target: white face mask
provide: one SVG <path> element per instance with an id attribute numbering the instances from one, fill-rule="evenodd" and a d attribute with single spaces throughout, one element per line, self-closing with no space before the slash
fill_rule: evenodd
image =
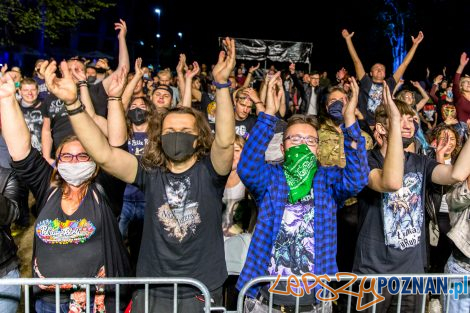
<path id="1" fill-rule="evenodd" d="M 67 163 L 59 162 L 57 168 L 60 175 L 67 183 L 73 186 L 79 186 L 91 177 L 95 171 L 96 167 L 96 163 L 92 161 L 87 162 Z"/>

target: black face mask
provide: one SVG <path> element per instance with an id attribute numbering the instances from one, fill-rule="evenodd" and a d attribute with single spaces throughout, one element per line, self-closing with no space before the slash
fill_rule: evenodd
<path id="1" fill-rule="evenodd" d="M 136 109 L 129 110 L 127 114 L 127 116 L 131 122 L 132 123 L 138 126 L 142 124 L 147 121 L 148 111 L 144 110 L 140 108 L 134 108 Z"/>
<path id="2" fill-rule="evenodd" d="M 167 157 L 172 161 L 181 162 L 185 161 L 191 157 L 194 153 L 195 149 L 193 145 L 197 137 L 196 135 L 180 132 L 175 132 L 167 134 L 161 136 L 163 150 Z"/>
<path id="3" fill-rule="evenodd" d="M 96 81 L 97 77 L 95 76 L 90 76 L 87 78 L 87 82 L 90 84 L 92 84 Z"/>
<path id="4" fill-rule="evenodd" d="M 414 141 L 414 137 L 408 138 L 406 138 L 402 137 L 403 148 L 405 149 L 409 147 Z"/>

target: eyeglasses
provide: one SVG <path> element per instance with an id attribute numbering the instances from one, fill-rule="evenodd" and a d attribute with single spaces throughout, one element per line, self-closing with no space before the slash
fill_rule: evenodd
<path id="1" fill-rule="evenodd" d="M 302 142 L 302 141 L 306 143 L 309 147 L 310 146 L 314 147 L 318 145 L 319 141 L 319 140 L 317 137 L 309 136 L 304 137 L 299 135 L 293 135 L 285 137 L 285 140 L 290 140 L 292 144 L 296 145 L 300 145 Z"/>
<path id="2" fill-rule="evenodd" d="M 86 153 L 81 153 L 74 155 L 75 154 L 65 153 L 61 153 L 58 157 L 59 160 L 63 162 L 72 162 L 75 158 L 77 161 L 78 162 L 86 162 L 90 160 L 92 158 Z"/>

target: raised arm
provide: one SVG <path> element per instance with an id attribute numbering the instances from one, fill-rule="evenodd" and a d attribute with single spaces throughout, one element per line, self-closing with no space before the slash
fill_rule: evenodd
<path id="1" fill-rule="evenodd" d="M 244 90 L 244 94 L 251 99 L 256 108 L 256 115 L 259 115 L 260 112 L 264 112 L 265 108 L 263 101 L 262 101 L 258 95 L 257 91 L 253 88 L 249 87 L 245 89 Z"/>
<path id="2" fill-rule="evenodd" d="M 185 85 L 186 85 L 185 81 L 184 72 L 188 70 L 188 67 L 186 63 L 186 58 L 185 54 L 180 54 L 179 57 L 179 61 L 176 68 L 178 82 L 178 86 L 180 93 L 184 95 Z"/>
<path id="3" fill-rule="evenodd" d="M 348 102 L 344 100 L 342 114 L 344 119 L 344 123 L 341 128 L 344 135 L 344 147 L 346 159 L 346 165 L 342 172 L 341 181 L 335 184 L 334 187 L 337 198 L 341 203 L 350 197 L 355 195 L 363 189 L 367 184 L 369 171 L 368 173 L 367 152 L 365 138 L 361 135 L 361 131 L 358 123 L 356 119 L 356 112 L 358 101 L 359 87 L 354 77 L 350 78 L 352 94 Z"/>
<path id="4" fill-rule="evenodd" d="M 119 44 L 119 61 L 117 69 L 110 75 L 103 80 L 103 86 L 107 94 L 113 75 L 120 75 L 116 73 L 118 73 L 124 68 L 129 71 L 130 65 L 128 50 L 126 41 L 127 27 L 126 22 L 120 18 L 120 22 L 114 24 L 115 30 L 119 30 L 118 38 Z"/>
<path id="5" fill-rule="evenodd" d="M 390 91 L 388 86 L 384 83 L 383 99 L 383 103 L 387 112 L 388 120 L 388 134 L 386 151 L 384 161 L 383 169 L 374 169 L 370 171 L 368 187 L 378 192 L 394 192 L 401 188 L 403 182 L 404 168 L 404 157 L 401 133 L 401 115 L 391 97 Z M 377 122 L 375 131 L 382 135 L 386 135 L 385 126 L 378 123 Z"/>
<path id="6" fill-rule="evenodd" d="M 52 165 L 55 161 L 51 157 L 53 142 L 53 140 L 51 130 L 51 121 L 49 117 L 44 117 L 43 120 L 43 126 L 41 132 L 41 151 L 44 158 L 48 163 Z"/>
<path id="7" fill-rule="evenodd" d="M 63 74 L 63 78 L 58 79 L 55 74 L 57 67 L 55 61 L 47 65 L 45 73 L 46 83 L 49 90 L 65 103 L 73 129 L 87 152 L 100 167 L 112 175 L 128 183 L 134 182 L 136 176 L 138 163 L 136 158 L 127 152 L 109 145 L 107 138 L 102 133 L 85 110 L 83 106 L 77 98 L 77 89 L 72 79 L 68 68 L 66 62 L 61 62 L 60 66 Z"/>
<path id="8" fill-rule="evenodd" d="M 127 77 L 127 72 L 125 68 L 122 68 L 118 74 L 119 75 L 115 75 L 111 81 L 109 88 L 107 126 L 108 140 L 109 144 L 113 147 L 120 147 L 126 142 L 127 138 L 127 127 L 125 115 L 122 103 L 121 102 L 121 98 L 124 88 L 126 84 Z"/>
<path id="9" fill-rule="evenodd" d="M 200 69 L 200 68 L 197 62 L 193 62 L 193 69 L 191 70 L 188 69 L 185 74 L 185 86 L 183 90 L 183 94 L 182 105 L 184 107 L 191 107 L 192 105 L 192 81 L 195 76 L 199 73 Z"/>
<path id="10" fill-rule="evenodd" d="M 97 125 L 106 137 L 108 136 L 107 123 L 105 118 L 96 114 L 88 88 L 86 81 L 86 76 L 84 72 L 77 65 L 76 61 L 71 64 L 71 72 L 73 77 L 78 81 L 78 85 L 80 89 L 80 99 L 82 103 L 83 103 L 85 107 L 87 112 Z"/>
<path id="11" fill-rule="evenodd" d="M 244 82 L 243 88 L 244 87 L 249 87 L 251 82 L 253 79 L 253 73 L 260 67 L 260 63 L 259 62 L 256 66 L 252 66 L 249 68 L 247 76 Z"/>
<path id="12" fill-rule="evenodd" d="M 134 66 L 135 72 L 133 77 L 131 80 L 126 86 L 122 95 L 122 103 L 124 110 L 128 110 L 127 109 L 129 105 L 135 88 L 140 80 L 142 79 L 143 75 L 143 71 L 141 66 L 142 64 L 142 60 L 141 58 L 137 58 L 135 62 L 135 68 Z"/>
<path id="13" fill-rule="evenodd" d="M 439 100 L 436 94 L 439 84 L 441 83 L 443 79 L 443 75 L 439 75 L 435 77 L 433 81 L 433 85 L 432 86 L 429 94 L 435 105 L 436 103 L 436 106 L 439 102 Z"/>
<path id="14" fill-rule="evenodd" d="M 464 52 L 461 54 L 460 61 L 459 65 L 456 71 L 457 74 L 462 74 L 463 71 L 467 64 L 468 64 L 469 58 L 468 58 L 466 53 Z"/>
<path id="15" fill-rule="evenodd" d="M 16 99 L 16 91 L 15 84 L 11 76 L 7 73 L 0 78 L 0 113 L 2 129 L 2 135 L 4 138 L 8 148 L 9 153 L 13 161 L 19 161 L 25 159 L 31 151 L 31 142 L 30 133 L 24 119 L 23 114 Z"/>
<path id="16" fill-rule="evenodd" d="M 470 174 L 470 140 L 467 140 L 458 157 L 456 161 L 453 165 L 448 165 L 440 164 L 435 167 L 432 174 L 432 181 L 437 184 L 444 185 L 451 185 L 460 182 L 464 181 Z"/>
<path id="17" fill-rule="evenodd" d="M 430 98 L 428 94 L 427 93 L 417 81 L 411 81 L 412 85 L 418 90 L 422 97 L 422 98 L 416 105 L 416 109 L 418 112 L 421 111 Z"/>
<path id="18" fill-rule="evenodd" d="M 423 32 L 420 31 L 417 37 L 416 38 L 412 36 L 411 36 L 413 44 L 411 48 L 408 52 L 403 61 L 397 69 L 393 75 L 393 77 L 397 83 L 404 74 L 406 69 L 410 63 L 413 58 L 416 51 L 419 45 L 422 41 L 424 37 Z"/>
<path id="19" fill-rule="evenodd" d="M 362 63 L 357 53 L 353 43 L 352 38 L 355 32 L 349 33 L 347 29 L 343 29 L 342 31 L 342 35 L 346 42 L 348 50 L 353 62 L 355 67 L 356 77 L 360 80 L 364 77 L 365 73 L 365 71 Z"/>
<path id="20" fill-rule="evenodd" d="M 217 108 L 216 113 L 215 138 L 211 148 L 211 161 L 216 172 L 220 175 L 227 175 L 231 170 L 234 149 L 235 133 L 235 121 L 233 105 L 230 95 L 228 87 L 225 88 L 217 88 L 216 95 Z M 219 84 L 227 84 L 229 77 L 235 66 L 235 44 L 234 40 L 227 37 L 223 42 L 227 49 L 227 54 L 222 50 L 219 54 L 218 62 L 213 70 L 214 81 Z"/>
<path id="21" fill-rule="evenodd" d="M 279 115 L 282 117 L 284 117 L 286 113 L 286 109 L 285 96 L 284 88 L 283 84 L 282 79 L 281 77 L 278 77 L 276 81 L 276 85 L 279 93 L 279 102 L 280 100 L 279 107 Z"/>

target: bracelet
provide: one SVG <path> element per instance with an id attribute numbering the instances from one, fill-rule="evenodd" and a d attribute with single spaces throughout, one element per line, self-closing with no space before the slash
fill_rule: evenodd
<path id="1" fill-rule="evenodd" d="M 123 99 L 120 97 L 114 97 L 110 96 L 112 97 L 108 97 L 107 100 L 108 101 L 120 101 Z"/>
<path id="2" fill-rule="evenodd" d="M 81 87 L 84 86 L 88 86 L 88 82 L 85 80 L 81 80 L 77 82 L 77 85 Z"/>
<path id="3" fill-rule="evenodd" d="M 212 84 L 218 89 L 227 88 L 231 86 L 231 82 L 229 81 L 226 83 L 218 83 L 214 80 L 213 82 L 212 80 Z"/>
<path id="4" fill-rule="evenodd" d="M 80 105 L 78 108 L 71 110 L 67 110 L 68 116 L 72 116 L 85 111 L 85 107 L 81 102 Z"/>
<path id="5" fill-rule="evenodd" d="M 261 101 L 256 102 L 253 104 L 257 105 L 256 104 L 264 103 Z"/>

